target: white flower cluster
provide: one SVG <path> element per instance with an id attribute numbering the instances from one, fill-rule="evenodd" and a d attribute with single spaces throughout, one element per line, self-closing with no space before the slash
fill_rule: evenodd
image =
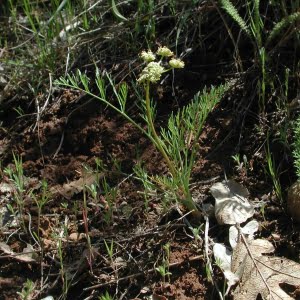
<path id="1" fill-rule="evenodd" d="M 143 51 L 140 56 L 147 64 L 147 65 L 143 70 L 139 78 L 138 77 L 138 82 L 141 83 L 148 81 L 154 83 L 160 80 L 161 76 L 164 72 L 168 71 L 170 69 L 165 69 L 161 64 L 161 60 L 158 62 L 154 62 L 154 61 L 156 57 L 154 53 L 150 50 L 146 51 Z M 165 47 L 159 47 L 156 53 L 158 55 L 162 57 L 170 57 L 174 56 L 174 53 L 168 48 L 164 46 Z M 174 58 L 170 58 L 169 65 L 171 69 L 178 68 L 184 68 L 185 65 L 183 61 L 179 59 Z"/>
<path id="2" fill-rule="evenodd" d="M 169 65 L 173 68 L 184 68 L 185 65 L 183 61 L 179 59 L 172 58 L 169 62 Z"/>
<path id="3" fill-rule="evenodd" d="M 159 55 L 165 57 L 169 57 L 174 55 L 174 53 L 168 48 L 164 46 L 165 47 L 159 47 L 157 51 L 157 55 Z"/>
<path id="4" fill-rule="evenodd" d="M 142 51 L 142 52 L 140 56 L 145 62 L 151 62 L 155 60 L 155 54 L 150 50 L 149 49 L 146 53 L 146 51 Z"/>
<path id="5" fill-rule="evenodd" d="M 162 74 L 162 73 L 166 71 L 165 68 L 160 65 L 160 62 L 150 62 L 143 70 L 138 80 L 138 82 L 142 82 L 149 81 L 153 83 L 159 81 Z"/>

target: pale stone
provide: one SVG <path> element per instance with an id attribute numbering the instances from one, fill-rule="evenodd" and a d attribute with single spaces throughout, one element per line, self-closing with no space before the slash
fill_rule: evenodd
<path id="1" fill-rule="evenodd" d="M 78 241 L 83 239 L 84 237 L 85 239 L 85 235 L 84 233 L 80 233 L 74 232 L 69 235 L 69 239 L 73 241 Z"/>
<path id="2" fill-rule="evenodd" d="M 294 221 L 299 222 L 300 222 L 300 181 L 297 181 L 290 187 L 288 191 L 287 204 L 287 211 Z"/>

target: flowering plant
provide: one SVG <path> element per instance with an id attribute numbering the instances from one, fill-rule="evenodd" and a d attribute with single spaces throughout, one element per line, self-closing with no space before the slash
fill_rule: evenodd
<path id="1" fill-rule="evenodd" d="M 139 129 L 142 133 L 146 135 L 163 157 L 169 170 L 168 176 L 158 176 L 154 177 L 140 172 L 141 178 L 145 186 L 150 182 L 163 189 L 170 199 L 175 199 L 181 203 L 188 209 L 192 211 L 198 209 L 192 198 L 190 187 L 191 174 L 198 150 L 198 142 L 206 119 L 209 113 L 221 98 L 226 89 L 226 86 L 212 87 L 209 91 L 205 89 L 201 94 L 197 93 L 192 101 L 185 107 L 181 109 L 175 114 L 172 113 L 169 118 L 167 128 L 162 128 L 157 132 L 155 124 L 155 102 L 150 100 L 150 85 L 158 82 L 164 73 L 174 69 L 183 68 L 185 65 L 183 61 L 175 57 L 173 52 L 166 47 L 159 47 L 155 54 L 150 50 L 144 51 L 140 54 L 140 58 L 144 61 L 144 66 L 137 80 L 139 84 L 144 90 L 144 97 L 139 93 L 137 88 L 135 88 L 137 96 L 143 104 L 141 106 L 143 119 L 146 123 L 147 129 L 127 114 L 126 109 L 126 103 L 128 92 L 128 86 L 124 81 L 116 87 L 116 85 L 108 73 L 106 76 L 119 104 L 116 105 L 108 100 L 105 81 L 97 67 L 95 79 L 99 94 L 92 92 L 89 85 L 90 81 L 87 75 L 78 70 L 77 74 L 69 75 L 56 81 L 56 84 L 82 91 L 91 96 L 98 99 L 106 105 L 116 111 Z M 139 171 L 136 169 L 137 175 Z"/>

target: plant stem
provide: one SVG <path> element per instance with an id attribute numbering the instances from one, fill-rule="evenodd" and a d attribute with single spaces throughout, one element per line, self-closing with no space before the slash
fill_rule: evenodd
<path id="1" fill-rule="evenodd" d="M 173 177 L 174 178 L 178 178 L 176 169 L 174 165 L 170 160 L 162 145 L 162 142 L 157 133 L 154 126 L 151 113 L 150 94 L 150 83 L 151 82 L 147 81 L 145 89 L 146 109 L 147 119 L 149 127 L 155 143 L 155 145 L 160 152 L 164 158 Z M 176 193 L 178 197 L 184 204 L 188 209 L 192 211 L 194 210 L 198 211 L 196 206 L 191 199 L 189 191 L 186 191 L 186 190 L 182 184 L 181 185 Z"/>
<path id="2" fill-rule="evenodd" d="M 150 95 L 150 91 L 149 93 L 150 87 L 150 83 L 151 82 L 147 81 L 145 89 L 146 107 L 146 111 L 148 123 L 149 126 L 155 142 L 155 144 L 157 148 L 163 156 L 174 179 L 175 177 L 176 179 L 176 170 L 162 146 L 162 142 L 158 136 L 154 126 L 151 114 Z"/>

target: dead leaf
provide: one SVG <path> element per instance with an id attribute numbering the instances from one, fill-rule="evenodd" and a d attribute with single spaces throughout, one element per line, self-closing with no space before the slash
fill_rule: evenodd
<path id="1" fill-rule="evenodd" d="M 219 224 L 234 224 L 241 223 L 245 222 L 248 218 L 252 217 L 254 213 L 254 208 L 252 204 L 247 200 L 249 194 L 247 189 L 236 182 L 232 180 L 227 181 L 219 182 L 211 186 L 210 190 L 215 199 L 215 215 L 217 220 Z"/>
<path id="2" fill-rule="evenodd" d="M 260 239 L 255 240 L 249 241 L 248 245 L 249 251 L 247 249 L 246 245 L 241 241 L 233 251 L 232 262 L 232 270 L 235 274 L 239 273 L 240 283 L 233 294 L 235 300 L 256 300 L 259 293 L 263 299 L 286 300 L 293 300 L 281 287 L 282 284 L 288 284 L 296 287 L 300 287 L 300 264 L 285 258 L 265 256 L 263 254 L 274 252 L 274 246 L 268 241 Z"/>
<path id="3" fill-rule="evenodd" d="M 219 264 L 219 266 L 222 270 L 225 277 L 227 281 L 228 290 L 239 281 L 239 277 L 236 275 L 231 271 L 232 257 L 232 252 L 222 244 L 216 243 L 213 248 L 213 251 L 215 259 Z"/>
<path id="4" fill-rule="evenodd" d="M 7 183 L 8 182 L 4 182 L 0 183 L 0 193 L 3 194 L 8 193 L 12 194 L 14 190 L 14 187 L 12 183 L 11 182 Z"/>
<path id="5" fill-rule="evenodd" d="M 19 253 L 16 253 L 12 250 L 11 250 L 10 246 L 3 242 L 0 242 L 0 251 L 1 251 L 15 259 L 24 262 L 35 262 L 36 260 L 32 258 L 32 253 L 28 253 L 29 250 L 27 249 L 31 249 L 28 245 L 26 246 L 28 247 L 24 248 L 23 253 L 17 254 Z"/>
<path id="6" fill-rule="evenodd" d="M 253 220 L 249 222 L 243 227 L 241 227 L 241 231 L 247 238 L 247 240 L 253 240 L 254 238 L 254 233 L 258 230 L 259 226 L 258 222 L 255 220 Z M 231 226 L 229 229 L 229 242 L 233 250 L 235 248 L 238 242 L 238 235 L 239 237 L 238 229 L 235 227 L 237 226 Z"/>
<path id="7" fill-rule="evenodd" d="M 300 264 L 285 258 L 267 256 L 266 254 L 274 253 L 275 248 L 269 241 L 262 239 L 254 239 L 253 235 L 258 230 L 258 223 L 254 220 L 247 224 L 242 228 L 233 230 L 234 225 L 230 229 L 229 237 L 233 250 L 231 251 L 222 244 L 215 243 L 213 250 L 216 261 L 218 261 L 226 279 L 228 284 L 227 294 L 230 288 L 238 282 L 239 284 L 233 293 L 234 300 L 256 300 L 259 294 L 264 299 L 284 300 L 289 300 L 293 299 L 282 289 L 282 284 L 288 284 L 296 288 L 300 287 Z"/>
<path id="8" fill-rule="evenodd" d="M 96 183 L 98 178 L 100 176 L 94 173 L 89 173 L 91 174 L 86 174 L 82 177 L 77 180 L 67 183 L 62 186 L 58 185 L 53 187 L 50 189 L 51 193 L 55 195 L 56 194 L 58 193 L 67 199 L 71 199 L 75 194 L 78 194 L 83 191 L 83 190 L 85 186 L 89 186 Z"/>

